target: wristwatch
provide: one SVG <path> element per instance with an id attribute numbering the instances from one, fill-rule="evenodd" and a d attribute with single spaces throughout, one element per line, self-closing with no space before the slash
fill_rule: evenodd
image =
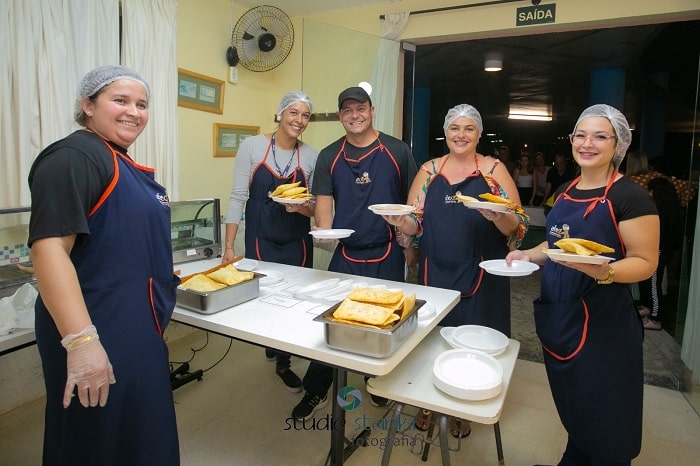
<path id="1" fill-rule="evenodd" d="M 610 266 L 608 267 L 607 276 L 603 279 L 596 279 L 596 283 L 603 285 L 610 284 L 614 282 L 615 273 L 613 268 Z"/>

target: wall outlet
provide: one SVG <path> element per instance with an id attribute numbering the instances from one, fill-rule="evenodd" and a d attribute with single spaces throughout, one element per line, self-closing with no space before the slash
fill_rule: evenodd
<path id="1" fill-rule="evenodd" d="M 238 82 L 238 71 L 237 67 L 233 66 L 232 66 L 230 67 L 229 68 L 229 74 L 228 78 L 229 82 L 233 84 L 237 84 Z"/>

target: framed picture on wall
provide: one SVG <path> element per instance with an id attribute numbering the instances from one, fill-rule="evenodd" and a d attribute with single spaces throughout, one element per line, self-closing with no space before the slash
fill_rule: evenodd
<path id="1" fill-rule="evenodd" d="M 214 123 L 213 139 L 214 153 L 214 157 L 235 157 L 241 143 L 247 138 L 259 134 L 259 126 L 252 126 L 238 125 Z"/>
<path id="2" fill-rule="evenodd" d="M 223 113 L 224 89 L 224 81 L 178 68 L 178 105 L 184 107 L 205 111 L 221 114 Z"/>

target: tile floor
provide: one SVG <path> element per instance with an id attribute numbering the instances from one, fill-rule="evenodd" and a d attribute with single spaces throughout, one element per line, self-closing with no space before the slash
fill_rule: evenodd
<path id="1" fill-rule="evenodd" d="M 191 348 L 202 348 L 190 363 L 193 369 L 207 369 L 216 363 L 230 349 L 221 362 L 205 372 L 202 381 L 196 381 L 178 388 L 175 393 L 183 465 L 323 465 L 327 456 L 330 434 L 324 427 L 330 416 L 330 405 L 316 413 L 316 423 L 305 430 L 290 430 L 286 420 L 302 395 L 289 393 L 274 373 L 274 364 L 266 361 L 261 348 L 215 335 L 207 335 L 202 330 L 178 341 L 172 352 L 172 360 L 188 360 L 192 354 Z M 549 391 L 543 365 L 537 362 L 518 360 L 500 423 L 506 465 L 556 464 L 567 437 L 558 420 Z M 645 385 L 645 415 L 642 453 L 633 463 L 637 466 L 697 464 L 700 453 L 700 418 L 679 391 L 650 385 Z M 40 464 L 43 423 L 43 399 L 0 416 L 0 465 L 33 466 Z M 474 424 L 472 433 L 451 456 L 454 465 L 497 465 L 497 460 L 492 426 Z M 441 465 L 439 448 L 432 448 L 425 463 L 420 456 L 421 442 L 406 440 L 394 448 L 391 464 L 412 465 Z M 373 430 L 369 446 L 360 448 L 346 461 L 347 465 L 381 464 L 383 430 Z M 351 434 L 362 419 L 386 417 L 386 410 L 364 403 L 347 418 L 347 433 Z M 306 361 L 294 357 L 292 367 L 301 377 L 307 365 Z M 362 387 L 362 377 L 350 373 L 348 383 Z M 407 408 L 407 414 L 414 414 L 416 410 Z M 423 434 L 410 429 L 407 433 Z"/>

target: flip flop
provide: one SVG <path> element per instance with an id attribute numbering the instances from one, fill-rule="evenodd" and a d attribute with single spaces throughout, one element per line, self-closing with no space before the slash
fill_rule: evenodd
<path id="1" fill-rule="evenodd" d="M 423 409 L 416 414 L 415 419 L 415 428 L 420 431 L 426 431 L 428 430 L 432 420 L 432 411 Z"/>
<path id="2" fill-rule="evenodd" d="M 470 422 L 466 420 L 452 417 L 450 419 L 450 431 L 452 436 L 456 438 L 464 438 L 470 435 L 471 429 Z"/>

